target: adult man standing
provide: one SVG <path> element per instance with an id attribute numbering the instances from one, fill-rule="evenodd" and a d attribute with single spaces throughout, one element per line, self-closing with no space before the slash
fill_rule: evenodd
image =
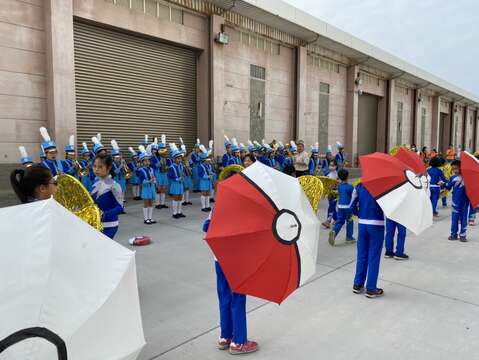
<path id="1" fill-rule="evenodd" d="M 297 143 L 297 152 L 298 153 L 293 156 L 293 161 L 295 169 L 296 177 L 299 177 L 304 175 L 308 175 L 309 155 L 304 149 L 304 141 L 300 140 Z"/>

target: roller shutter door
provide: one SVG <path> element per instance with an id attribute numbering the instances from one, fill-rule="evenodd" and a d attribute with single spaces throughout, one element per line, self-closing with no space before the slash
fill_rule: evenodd
<path id="1" fill-rule="evenodd" d="M 178 137 L 182 137 L 187 145 L 191 146 L 195 141 L 197 134 L 196 88 L 196 53 L 191 50 L 178 47 L 148 39 L 75 21 L 74 26 L 76 104 L 77 108 L 77 134 L 78 144 L 87 141 L 91 146 L 91 137 L 98 132 L 102 132 L 103 144 L 108 146 L 111 139 L 116 139 L 125 153 L 130 145 L 136 149 L 146 133 L 152 138 L 166 133 L 168 141 L 178 142 Z"/>

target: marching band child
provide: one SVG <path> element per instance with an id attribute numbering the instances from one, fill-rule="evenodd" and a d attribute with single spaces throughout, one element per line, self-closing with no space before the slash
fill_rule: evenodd
<path id="1" fill-rule="evenodd" d="M 319 171 L 319 143 L 316 142 L 314 146 L 311 147 L 311 155 L 309 163 L 308 168 L 309 175 L 318 175 Z"/>
<path id="2" fill-rule="evenodd" d="M 447 201 L 448 193 L 447 189 L 444 188 L 440 193 L 441 200 L 443 208 L 446 208 L 447 206 Z M 441 170 L 445 176 L 446 180 L 446 182 L 449 180 L 444 171 L 444 168 L 446 164 L 446 160 L 442 157 L 440 157 L 440 166 Z"/>
<path id="3" fill-rule="evenodd" d="M 331 145 L 328 145 L 328 147 L 326 151 L 325 158 L 322 160 L 321 165 L 321 171 L 323 175 L 324 176 L 328 176 L 329 172 L 329 165 L 332 160 L 333 160 L 332 153 L 332 149 Z"/>
<path id="4" fill-rule="evenodd" d="M 139 178 L 137 174 L 138 166 L 138 153 L 131 147 L 129 147 L 129 151 L 131 156 L 131 160 L 129 161 L 127 165 L 129 168 L 132 174 L 131 178 L 129 180 L 130 185 L 131 183 L 132 189 L 133 199 L 136 200 L 141 200 L 140 193 L 140 182 Z"/>
<path id="5" fill-rule="evenodd" d="M 62 163 L 63 168 L 66 174 L 73 176 L 75 176 L 76 172 L 76 169 L 74 161 L 76 160 L 75 148 L 74 139 L 74 135 L 69 136 L 69 142 L 65 147 L 65 159 Z"/>
<path id="6" fill-rule="evenodd" d="M 460 242 L 467 242 L 467 238 L 466 238 L 469 213 L 470 202 L 467 196 L 464 181 L 461 174 L 461 160 L 452 160 L 451 165 L 453 174 L 445 187 L 449 190 L 453 189 L 452 196 L 452 207 L 451 230 L 451 234 L 448 239 L 451 240 L 458 240 L 458 232 Z M 459 230 L 459 223 L 460 225 L 460 233 Z"/>
<path id="7" fill-rule="evenodd" d="M 84 187 L 90 192 L 91 192 L 93 182 L 92 181 L 92 177 L 94 177 L 91 165 L 91 153 L 89 150 L 86 142 L 83 142 L 82 145 L 81 155 L 82 159 L 79 162 L 81 168 L 77 169 L 79 173 L 80 180 Z M 82 175 L 81 170 L 82 169 L 88 169 L 86 170 Z"/>
<path id="8" fill-rule="evenodd" d="M 166 204 L 166 196 L 169 186 L 168 173 L 168 169 L 171 164 L 171 160 L 167 158 L 168 152 L 166 145 L 166 135 L 162 133 L 161 139 L 158 145 L 158 149 L 157 153 L 158 155 L 155 160 L 157 161 L 156 166 L 155 173 L 157 184 L 157 193 L 158 195 L 156 209 L 167 209 L 168 207 Z"/>
<path id="9" fill-rule="evenodd" d="M 122 158 L 119 146 L 116 140 L 112 138 L 111 143 L 112 149 L 111 154 L 113 158 L 113 165 L 112 170 L 114 175 L 113 179 L 119 184 L 121 188 L 123 201 L 125 201 L 126 187 L 126 176 L 124 167 L 124 163 Z M 125 213 L 124 211 L 121 213 Z"/>
<path id="10" fill-rule="evenodd" d="M 49 169 L 54 177 L 64 173 L 63 165 L 61 161 L 57 159 L 57 149 L 56 144 L 50 137 L 46 128 L 41 126 L 40 131 L 43 141 L 41 145 L 45 153 L 46 159 L 41 164 L 45 167 Z"/>
<path id="11" fill-rule="evenodd" d="M 10 175 L 10 183 L 15 193 L 21 202 L 22 203 L 28 203 L 40 200 L 46 200 L 55 195 L 57 183 L 50 170 L 41 164 L 35 164 L 24 169 L 14 169 Z"/>
<path id="12" fill-rule="evenodd" d="M 275 158 L 275 160 L 278 165 L 278 167 L 279 171 L 283 172 L 284 170 L 285 164 L 285 160 L 286 158 L 284 154 L 285 148 L 284 144 L 282 142 L 278 142 L 278 146 Z"/>
<path id="13" fill-rule="evenodd" d="M 340 169 L 338 172 L 338 177 L 341 182 L 338 186 L 339 201 L 338 205 L 337 214 L 337 219 L 334 226 L 334 229 L 330 231 L 329 236 L 329 244 L 334 247 L 335 243 L 335 239 L 341 230 L 344 224 L 346 223 L 346 243 L 354 243 L 355 240 L 353 236 L 353 228 L 354 226 L 352 218 L 352 213 L 350 208 L 354 187 L 348 183 L 348 179 L 349 175 L 348 171 L 344 169 Z"/>
<path id="14" fill-rule="evenodd" d="M 224 136 L 224 144 L 226 152 L 225 153 L 222 158 L 222 168 L 227 167 L 231 157 L 233 156 L 232 153 L 232 144 L 229 138 L 225 135 Z"/>
<path id="15" fill-rule="evenodd" d="M 150 154 L 148 154 L 144 146 L 140 144 L 139 149 L 140 154 L 139 159 L 141 163 L 141 167 L 137 168 L 136 173 L 139 179 L 139 182 L 141 186 L 141 197 L 144 202 L 143 212 L 144 216 L 144 224 L 150 225 L 156 223 L 156 221 L 152 219 L 153 211 L 153 202 L 156 196 L 155 184 L 155 180 L 153 171 L 150 166 Z"/>
<path id="16" fill-rule="evenodd" d="M 337 201 L 336 197 L 334 195 L 330 194 L 328 197 L 328 202 L 327 219 L 326 221 L 322 223 L 323 227 L 327 229 L 331 228 L 332 221 L 336 221 L 337 217 L 336 207 Z M 338 177 L 336 164 L 335 160 L 331 160 L 329 164 L 328 173 L 328 177 L 332 179 L 337 180 Z"/>
<path id="17" fill-rule="evenodd" d="M 337 163 L 337 168 L 340 169 L 345 166 L 346 158 L 344 152 L 344 147 L 341 143 L 337 141 L 336 144 L 338 152 L 337 153 L 335 157 L 336 165 Z"/>
<path id="18" fill-rule="evenodd" d="M 443 172 L 439 168 L 441 165 L 441 160 L 437 157 L 433 157 L 429 163 L 430 167 L 427 171 L 430 177 L 430 198 L 432 206 L 433 212 L 433 216 L 437 217 L 439 215 L 437 211 L 437 205 L 440 195 L 441 190 L 441 186 L 446 183 L 446 179 Z"/>
<path id="19" fill-rule="evenodd" d="M 201 198 L 201 204 L 203 212 L 207 212 L 211 211 L 210 202 L 210 197 L 212 186 L 212 171 L 211 166 L 209 163 L 210 159 L 208 157 L 208 152 L 204 146 L 200 144 L 200 148 L 201 152 L 200 155 L 202 162 L 200 165 L 198 173 L 200 180 L 200 189 L 202 193 Z"/>
<path id="20" fill-rule="evenodd" d="M 183 181 L 184 191 L 183 195 L 182 204 L 184 206 L 193 204 L 190 201 L 190 191 L 193 187 L 192 175 L 192 171 L 190 167 L 189 168 L 189 163 L 186 159 L 187 155 L 187 150 L 182 138 L 180 138 L 181 147 L 181 151 L 183 156 L 183 163 L 181 164 L 183 176 Z"/>
<path id="21" fill-rule="evenodd" d="M 382 296 L 385 292 L 377 286 L 377 282 L 379 273 L 380 261 L 384 238 L 384 215 L 382 210 L 374 199 L 364 186 L 360 183 L 354 190 L 353 199 L 351 206 L 352 213 L 358 216 L 358 231 L 357 254 L 356 271 L 353 286 L 353 292 L 357 294 L 362 293 L 366 281 L 366 297 L 371 298 Z"/>
<path id="22" fill-rule="evenodd" d="M 240 165 L 241 163 L 241 156 L 240 149 L 237 142 L 236 138 L 232 138 L 231 143 L 231 147 L 230 147 L 232 155 L 232 156 L 229 157 L 227 164 L 227 166 L 232 165 Z"/>
<path id="23" fill-rule="evenodd" d="M 107 154 L 107 152 L 106 148 L 102 145 L 101 140 L 101 133 L 98 133 L 97 136 L 92 137 L 91 139 L 94 145 L 93 148 L 93 153 L 94 157 Z"/>
<path id="24" fill-rule="evenodd" d="M 240 154 L 240 158 L 243 158 L 247 153 L 247 151 L 245 145 L 242 143 L 239 144 Z"/>
<path id="25" fill-rule="evenodd" d="M 406 237 L 406 228 L 402 225 L 388 218 L 387 217 L 386 222 L 385 249 L 386 247 L 385 256 L 387 258 L 393 258 L 397 260 L 405 260 L 410 259 L 408 255 L 404 253 L 404 248 Z M 397 228 L 397 235 L 396 252 L 394 252 L 394 239 Z"/>
<path id="26" fill-rule="evenodd" d="M 33 165 L 33 161 L 31 157 L 28 154 L 25 147 L 23 146 L 19 146 L 19 150 L 21 157 L 20 161 L 22 165 L 26 168 L 27 168 Z"/>
<path id="27" fill-rule="evenodd" d="M 123 197 L 121 187 L 111 176 L 113 163 L 112 156 L 103 154 L 96 157 L 93 164 L 93 170 L 96 176 L 96 180 L 92 187 L 91 195 L 94 201 L 102 212 L 103 233 L 110 238 L 113 239 L 118 229 L 119 224 L 118 217 L 123 210 Z"/>
<path id="28" fill-rule="evenodd" d="M 200 144 L 200 139 L 197 139 L 195 145 L 193 153 L 191 154 L 190 161 L 190 166 L 192 170 L 193 182 L 193 192 L 200 192 L 199 188 L 199 184 L 198 169 L 201 161 L 199 156 L 200 150 L 199 148 Z"/>
<path id="29" fill-rule="evenodd" d="M 210 203 L 214 203 L 215 201 L 214 197 L 215 193 L 215 187 L 217 182 L 217 178 L 218 176 L 215 169 L 214 162 L 214 149 L 213 144 L 214 146 L 214 141 L 210 139 L 209 143 L 207 151 L 208 151 L 208 156 L 210 159 L 210 167 L 212 176 L 211 181 L 210 199 Z"/>
<path id="30" fill-rule="evenodd" d="M 169 143 L 170 151 L 170 157 L 173 161 L 168 170 L 168 177 L 170 185 L 170 194 L 172 197 L 172 205 L 173 213 L 172 217 L 176 219 L 182 218 L 186 216 L 182 212 L 182 200 L 184 191 L 183 176 L 183 169 L 181 165 L 182 159 L 182 154 L 174 143 Z"/>

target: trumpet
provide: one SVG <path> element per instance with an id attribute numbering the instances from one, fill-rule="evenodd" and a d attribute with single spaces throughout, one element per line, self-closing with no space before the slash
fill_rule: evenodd
<path id="1" fill-rule="evenodd" d="M 128 166 L 124 160 L 122 160 L 121 165 L 123 170 L 125 174 L 125 179 L 128 180 L 133 176 L 133 174 L 131 170 Z"/>
<path id="2" fill-rule="evenodd" d="M 82 177 L 85 177 L 89 175 L 89 169 L 88 167 L 84 167 L 76 160 L 74 160 L 74 164 L 77 169 L 77 173 Z"/>

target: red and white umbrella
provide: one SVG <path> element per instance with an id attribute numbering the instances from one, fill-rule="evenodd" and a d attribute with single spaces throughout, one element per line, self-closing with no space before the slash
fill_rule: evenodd
<path id="1" fill-rule="evenodd" d="M 423 161 L 417 153 L 401 146 L 398 151 L 394 156 L 395 157 L 404 163 L 409 167 L 417 174 L 428 176 L 427 170 L 425 165 Z"/>
<path id="2" fill-rule="evenodd" d="M 240 173 L 218 184 L 217 200 L 207 235 L 205 239 L 218 260 L 233 291 L 239 293 L 259 297 L 279 304 L 296 289 L 307 281 L 316 271 L 319 231 L 319 223 L 303 190 L 297 179 L 257 162 Z"/>
<path id="3" fill-rule="evenodd" d="M 469 199 L 473 207 L 475 208 L 479 207 L 479 160 L 473 155 L 466 151 L 461 151 L 461 171 L 464 181 L 466 188 L 466 192 Z"/>
<path id="4" fill-rule="evenodd" d="M 424 174 L 418 173 L 397 158 L 387 154 L 377 152 L 360 157 L 360 161 L 362 173 L 362 182 L 367 189 L 376 200 L 384 212 L 385 216 L 401 224 L 416 234 L 419 234 L 433 224 L 432 212 L 432 206 L 429 197 L 429 183 L 428 178 Z"/>

